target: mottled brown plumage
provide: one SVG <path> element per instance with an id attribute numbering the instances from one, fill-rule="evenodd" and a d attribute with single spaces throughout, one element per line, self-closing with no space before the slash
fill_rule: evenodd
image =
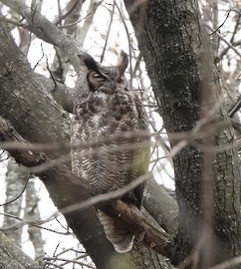
<path id="1" fill-rule="evenodd" d="M 121 60 L 117 66 L 109 67 L 104 67 L 99 64 L 90 56 L 86 54 L 80 57 L 85 65 L 80 73 L 76 88 L 76 92 L 75 105 L 72 126 L 71 142 L 76 145 L 80 142 L 91 145 L 95 143 L 95 147 L 84 148 L 72 148 L 72 166 L 73 172 L 81 178 L 89 187 L 93 195 L 111 192 L 126 185 L 146 172 L 149 160 L 149 147 L 139 147 L 142 142 L 148 140 L 148 126 L 145 112 L 142 103 L 136 94 L 128 89 L 127 83 L 124 73 L 128 63 L 127 53 L 121 52 Z M 107 215 L 108 211 L 108 203 L 105 212 L 98 211 L 99 218 L 104 228 L 107 238 L 112 242 L 117 252 L 125 252 L 130 250 L 133 244 L 133 235 L 129 233 L 118 219 L 114 219 Z M 124 196 L 119 198 L 126 202 L 135 205 L 140 209 L 143 194 L 144 184 Z"/>

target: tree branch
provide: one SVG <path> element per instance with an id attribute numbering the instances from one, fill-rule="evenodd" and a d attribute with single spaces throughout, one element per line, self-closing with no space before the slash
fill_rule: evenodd
<path id="1" fill-rule="evenodd" d="M 73 111 L 74 101 L 75 90 L 74 88 L 70 88 L 65 85 L 58 82 L 55 83 L 52 79 L 46 78 L 45 76 L 35 73 L 36 78 L 39 82 L 40 84 L 44 85 L 45 89 L 47 89 L 49 93 L 53 96 L 56 102 L 63 107 L 64 110 L 70 113 L 74 112 Z"/>
<path id="2" fill-rule="evenodd" d="M 1 268 L 10 269 L 14 268 L 15 269 L 38 269 L 40 268 L 39 264 L 28 256 L 21 250 L 11 241 L 6 237 L 4 233 L 0 231 L 0 245 L 1 243 L 0 252 L 0 256 L 1 260 L 0 264 Z"/>
<path id="3" fill-rule="evenodd" d="M 25 1 L 21 0 L 1 0 L 2 3 L 24 17 L 27 21 L 29 26 L 29 30 L 35 34 L 39 38 L 43 40 L 48 43 L 52 44 L 61 48 L 64 53 L 70 60 L 76 70 L 80 70 L 80 64 L 78 59 L 77 54 L 82 54 L 82 51 L 77 42 L 76 39 L 66 36 L 58 27 L 53 24 L 48 20 L 37 10 L 33 10 L 25 4 Z"/>

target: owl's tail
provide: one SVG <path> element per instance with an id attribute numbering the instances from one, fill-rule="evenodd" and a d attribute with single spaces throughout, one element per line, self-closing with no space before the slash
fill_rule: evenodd
<path id="1" fill-rule="evenodd" d="M 107 215 L 103 212 L 99 210 L 98 211 L 98 216 L 100 221 L 103 226 L 107 239 L 112 243 L 114 247 L 117 252 L 122 253 L 130 251 L 132 249 L 134 238 L 135 236 L 127 231 L 125 227 L 119 221 L 112 218 Z"/>

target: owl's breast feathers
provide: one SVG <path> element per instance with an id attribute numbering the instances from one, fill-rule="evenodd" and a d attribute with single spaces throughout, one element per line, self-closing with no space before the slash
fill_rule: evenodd
<path id="1" fill-rule="evenodd" d="M 93 193 L 101 193 L 119 188 L 127 184 L 145 172 L 148 164 L 149 152 L 148 146 L 143 147 L 143 141 L 148 141 L 148 127 L 145 113 L 138 97 L 129 92 L 123 90 L 111 95 L 107 95 L 103 93 L 92 93 L 85 102 L 77 104 L 73 121 L 73 132 L 72 141 L 80 141 L 90 146 L 88 150 L 79 148 L 75 153 L 76 157 L 80 163 L 81 168 L 78 172 L 79 175 L 85 174 L 84 178 L 91 184 L 94 182 Z M 95 146 L 90 148 L 94 142 Z"/>

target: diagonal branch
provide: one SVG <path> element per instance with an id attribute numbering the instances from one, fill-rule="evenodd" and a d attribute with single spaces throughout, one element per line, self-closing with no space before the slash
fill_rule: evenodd
<path id="1" fill-rule="evenodd" d="M 6 237 L 4 233 L 0 231 L 0 242 L 1 246 L 0 250 L 1 264 L 1 268 L 5 268 L 24 269 L 38 269 L 40 268 L 39 264 L 28 256 L 20 249 L 10 240 Z"/>

